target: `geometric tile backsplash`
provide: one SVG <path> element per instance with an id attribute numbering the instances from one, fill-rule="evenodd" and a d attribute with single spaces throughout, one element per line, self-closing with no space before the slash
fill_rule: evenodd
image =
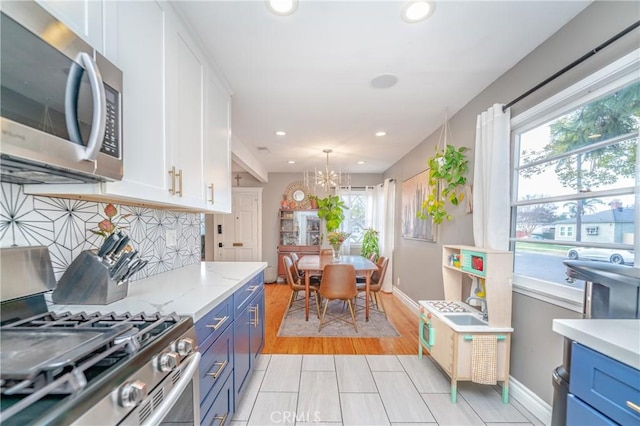
<path id="1" fill-rule="evenodd" d="M 24 193 L 22 186 L 2 182 L 0 202 L 0 247 L 43 245 L 48 247 L 57 281 L 58 281 L 68 266 L 82 251 L 99 247 L 103 241 L 102 237 L 91 232 L 104 217 L 104 208 L 107 203 L 29 195 Z M 129 215 L 118 224 L 131 238 L 130 245 L 139 251 L 139 256 L 150 261 L 145 268 L 132 277 L 131 281 L 201 262 L 201 215 L 197 214 L 128 206 L 114 204 L 118 211 L 118 215 Z M 176 231 L 177 242 L 175 246 L 167 247 L 165 235 L 170 228 Z"/>

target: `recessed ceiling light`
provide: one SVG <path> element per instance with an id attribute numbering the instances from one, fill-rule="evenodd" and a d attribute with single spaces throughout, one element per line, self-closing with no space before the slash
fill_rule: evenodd
<path id="1" fill-rule="evenodd" d="M 379 137 L 385 136 L 388 134 L 384 131 L 379 131 L 374 134 Z"/>
<path id="2" fill-rule="evenodd" d="M 271 12 L 277 15 L 284 16 L 289 15 L 295 12 L 297 6 L 298 0 L 265 0 L 266 6 Z"/>
<path id="3" fill-rule="evenodd" d="M 290 160 L 289 159 L 288 164 L 295 164 L 295 161 L 294 160 Z"/>
<path id="4" fill-rule="evenodd" d="M 435 9 L 435 2 L 432 0 L 412 0 L 407 2 L 402 9 L 401 18 L 405 21 L 409 23 L 414 23 L 422 21 L 430 17 L 433 13 Z"/>
<path id="5" fill-rule="evenodd" d="M 365 161 L 358 161 L 357 164 L 360 165 L 365 164 Z"/>
<path id="6" fill-rule="evenodd" d="M 286 134 L 286 132 L 284 131 L 275 131 L 275 135 L 280 136 L 285 136 Z"/>

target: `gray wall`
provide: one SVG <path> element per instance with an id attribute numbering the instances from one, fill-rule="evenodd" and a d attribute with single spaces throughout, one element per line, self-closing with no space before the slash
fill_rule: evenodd
<path id="1" fill-rule="evenodd" d="M 474 147 L 476 116 L 494 104 L 509 102 L 631 24 L 640 17 L 640 4 L 636 2 L 608 2 L 599 1 L 594 3 L 488 87 L 450 119 L 451 134 L 450 143 L 456 146 Z M 513 294 L 513 325 L 515 330 L 512 348 L 511 375 L 547 403 L 552 403 L 551 371 L 561 362 L 562 339 L 551 331 L 552 318 L 577 318 L 577 313 L 519 294 Z M 453 211 L 454 221 L 440 225 L 437 243 L 426 243 L 400 238 L 400 222 L 397 223 L 393 272 L 393 282 L 400 280 L 399 289 L 414 300 L 443 298 L 443 288 L 441 266 L 441 249 L 443 244 L 473 244 L 472 217 L 461 207 Z M 639 47 L 639 31 L 636 30 L 537 92 L 511 108 L 512 117 L 587 76 L 605 65 Z M 440 133 L 438 129 L 384 173 L 384 178 L 395 178 L 400 186 L 403 181 L 426 169 L 426 159 L 432 155 Z M 396 199 L 396 218 L 401 216 L 401 196 Z M 468 174 L 473 177 L 473 169 Z"/>
<path id="2" fill-rule="evenodd" d="M 282 196 L 288 185 L 294 182 L 302 180 L 302 173 L 269 173 L 267 183 L 260 183 L 248 173 L 240 173 L 241 178 L 240 181 L 240 187 L 263 187 L 263 204 L 262 208 L 263 214 L 262 222 L 263 236 L 262 260 L 268 262 L 269 266 L 277 267 L 278 225 L 278 213 Z M 383 182 L 382 174 L 352 174 L 352 186 L 356 187 L 376 185 Z M 325 192 L 317 191 L 316 195 L 322 197 L 326 196 Z M 234 179 L 234 186 L 236 182 Z M 313 194 L 313 188 L 311 190 Z"/>

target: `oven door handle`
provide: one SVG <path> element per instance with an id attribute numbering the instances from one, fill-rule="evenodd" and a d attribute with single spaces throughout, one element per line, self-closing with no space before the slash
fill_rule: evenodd
<path id="1" fill-rule="evenodd" d="M 156 408 L 151 416 L 147 418 L 143 425 L 143 426 L 152 425 L 158 425 L 166 416 L 173 407 L 186 388 L 195 377 L 198 370 L 201 357 L 200 352 L 195 352 L 185 361 L 187 365 L 182 364 L 183 368 L 181 377 L 171 390 L 166 396 L 161 405 Z M 199 424 L 199 418 L 195 418 L 196 424 Z M 199 417 L 199 413 L 194 413 L 194 416 Z M 197 398 L 196 394 L 193 398 Z"/>

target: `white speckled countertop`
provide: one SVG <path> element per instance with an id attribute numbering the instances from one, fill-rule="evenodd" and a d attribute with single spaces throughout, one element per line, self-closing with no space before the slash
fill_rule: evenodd
<path id="1" fill-rule="evenodd" d="M 554 319 L 552 327 L 553 331 L 570 339 L 632 367 L 640 370 L 640 320 L 632 319 Z"/>
<path id="2" fill-rule="evenodd" d="M 49 310 L 59 312 L 85 312 L 90 313 L 98 311 L 104 313 L 113 312 L 120 313 L 129 312 L 133 314 L 143 312 L 151 314 L 157 312 L 168 314 L 174 312 L 180 315 L 188 315 L 193 317 L 194 322 L 198 320 L 253 277 L 267 267 L 267 262 L 200 262 L 202 263 L 174 270 L 130 283 L 127 297 L 107 305 L 64 305 L 49 303 Z"/>

